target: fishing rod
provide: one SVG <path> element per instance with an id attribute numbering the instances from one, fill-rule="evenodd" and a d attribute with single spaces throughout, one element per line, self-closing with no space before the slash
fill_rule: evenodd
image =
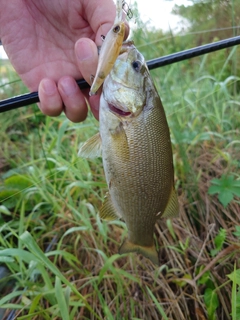
<path id="1" fill-rule="evenodd" d="M 147 61 L 148 68 L 151 70 L 185 60 L 223 49 L 238 45 L 240 44 L 240 35 L 235 37 L 229 38 L 215 42 L 182 51 L 157 58 Z M 39 102 L 38 92 L 33 92 L 31 93 L 24 94 L 17 96 L 13 97 L 0 101 L 0 113 L 8 111 Z M 88 83 L 83 79 L 76 81 L 80 89 L 85 89 L 90 87 Z"/>

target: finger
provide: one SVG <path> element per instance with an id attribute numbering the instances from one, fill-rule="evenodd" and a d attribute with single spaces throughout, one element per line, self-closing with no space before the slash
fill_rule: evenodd
<path id="1" fill-rule="evenodd" d="M 87 115 L 87 107 L 84 95 L 83 94 L 77 84 L 74 78 L 73 78 L 69 76 L 65 76 L 61 78 L 60 78 L 58 82 L 58 89 L 64 104 L 64 111 L 68 119 L 72 121 L 73 122 L 79 122 L 85 120 L 85 119 Z"/>
<path id="2" fill-rule="evenodd" d="M 96 44 L 99 46 L 103 45 L 102 44 L 102 39 L 101 35 L 105 36 L 113 25 L 116 15 L 116 7 L 113 1 L 106 0 L 102 0 L 102 2 L 100 6 L 97 2 L 92 2 L 91 9 L 87 12 L 92 13 L 89 17 L 88 15 L 88 20 L 92 28 L 96 35 L 95 40 Z M 125 20 L 125 34 L 124 39 L 126 40 L 129 34 L 129 25 Z"/>
<path id="3" fill-rule="evenodd" d="M 98 60 L 98 53 L 96 45 L 92 40 L 85 38 L 81 38 L 83 39 L 78 40 L 75 45 L 75 51 L 77 59 L 77 63 L 80 71 L 83 77 L 90 85 L 92 84 L 92 80 L 91 78 L 96 72 Z M 100 90 L 99 93 L 96 95 L 88 98 L 90 103 L 91 109 L 93 114 L 98 121 L 99 117 L 99 110 Z"/>
<path id="4" fill-rule="evenodd" d="M 76 42 L 75 47 L 75 52 L 77 59 L 77 63 L 80 71 L 84 79 L 91 85 L 92 83 L 91 76 L 95 74 L 97 68 L 98 58 L 98 53 L 96 45 L 93 41 L 87 38 L 81 38 Z"/>
<path id="5" fill-rule="evenodd" d="M 49 116 L 56 116 L 60 115 L 63 109 L 63 107 L 62 100 L 57 88 L 56 83 L 51 79 L 46 78 L 42 79 L 39 85 L 39 98 L 40 102 L 39 107 L 43 113 Z"/>
<path id="6" fill-rule="evenodd" d="M 106 34 L 109 30 L 113 24 L 116 14 L 116 7 L 113 1 L 105 0 L 101 0 L 101 5 L 99 5 L 99 1 L 89 1 L 88 6 L 89 11 L 86 11 L 86 17 L 92 29 L 96 35 L 95 41 L 98 46 L 102 45 L 101 35 L 106 35 Z"/>
<path id="7" fill-rule="evenodd" d="M 90 97 L 89 96 L 89 101 L 92 113 L 93 113 L 94 117 L 98 120 L 99 120 L 99 108 L 100 98 L 100 94 L 96 94 L 98 95 L 94 95 Z"/>

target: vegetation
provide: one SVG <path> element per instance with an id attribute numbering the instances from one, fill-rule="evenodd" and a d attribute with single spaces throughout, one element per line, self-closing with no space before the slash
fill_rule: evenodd
<path id="1" fill-rule="evenodd" d="M 152 74 L 165 108 L 171 132 L 175 171 L 175 181 L 181 207 L 179 218 L 158 222 L 155 229 L 155 239 L 159 246 L 160 267 L 156 267 L 140 255 L 130 254 L 121 256 L 117 254 L 119 245 L 127 233 L 125 225 L 120 220 L 109 223 L 100 220 L 97 213 L 106 191 L 106 185 L 101 160 L 89 161 L 77 157 L 79 145 L 98 131 L 98 123 L 90 113 L 85 123 L 73 124 L 63 116 L 52 118 L 43 116 L 35 105 L 1 114 L 0 121 L 0 137 L 1 141 L 0 162 L 0 319 L 40 319 L 188 319 L 231 319 L 236 320 L 240 318 L 240 229 L 239 225 L 240 203 L 240 145 L 239 141 L 240 103 L 238 60 L 237 48 L 235 47 L 155 70 Z M 174 37 L 159 30 L 140 28 L 141 20 L 133 35 L 136 45 L 147 59 L 189 48 L 195 45 L 194 41 L 188 43 L 190 34 Z M 8 62 L 1 61 L 0 73 L 5 79 L 0 88 L 0 99 L 27 91 L 20 82 L 13 83 L 17 78 Z"/>

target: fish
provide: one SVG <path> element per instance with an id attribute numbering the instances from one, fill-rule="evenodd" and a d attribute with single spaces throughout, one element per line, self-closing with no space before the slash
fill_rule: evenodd
<path id="1" fill-rule="evenodd" d="M 120 247 L 119 252 L 121 254 L 132 252 L 136 252 L 151 260 L 154 264 L 159 265 L 158 253 L 154 243 L 154 227 L 156 222 L 164 218 L 172 218 L 178 216 L 179 206 L 176 191 L 174 185 L 174 176 L 173 159 L 169 128 L 161 100 L 150 74 L 143 55 L 138 51 L 134 44 L 129 42 L 124 44 L 125 47 L 123 53 L 119 55 L 111 71 L 104 81 L 100 102 L 99 132 L 82 145 L 78 155 L 87 158 L 102 157 L 103 164 L 108 190 L 99 213 L 101 219 L 109 220 L 122 219 L 126 224 L 129 234 Z"/>
<path id="2" fill-rule="evenodd" d="M 96 74 L 90 89 L 89 94 L 91 96 L 96 94 L 98 90 L 101 86 L 103 84 L 104 80 L 111 70 L 121 50 L 124 38 L 125 32 L 125 24 L 123 20 L 124 14 L 122 8 L 122 0 L 117 0 L 116 5 L 116 17 L 113 25 L 104 38 L 103 44 L 100 50 L 99 59 Z"/>

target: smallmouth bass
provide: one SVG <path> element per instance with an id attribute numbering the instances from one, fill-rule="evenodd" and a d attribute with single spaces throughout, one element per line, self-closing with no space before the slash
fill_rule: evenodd
<path id="1" fill-rule="evenodd" d="M 145 61 L 142 55 L 131 42 L 124 44 L 122 52 L 118 57 L 110 73 L 104 81 L 103 90 L 100 101 L 100 132 L 88 140 L 80 149 L 79 155 L 88 158 L 93 158 L 97 156 L 102 156 L 104 170 L 109 190 L 105 198 L 99 213 L 101 218 L 106 220 L 123 219 L 127 225 L 128 233 L 128 238 L 124 241 L 119 250 L 120 254 L 130 252 L 137 252 L 148 258 L 155 264 L 159 264 L 158 255 L 153 240 L 154 226 L 158 219 L 178 216 L 179 209 L 177 197 L 174 185 L 174 174 L 172 152 L 169 130 L 164 110 L 159 96 L 150 75 Z"/>

